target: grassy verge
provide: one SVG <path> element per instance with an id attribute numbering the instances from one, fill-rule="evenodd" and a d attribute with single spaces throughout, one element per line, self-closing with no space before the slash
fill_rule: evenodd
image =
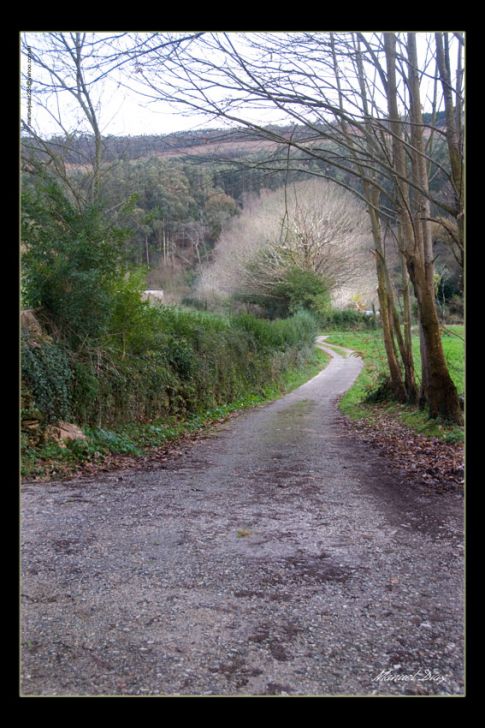
<path id="1" fill-rule="evenodd" d="M 369 403 L 365 400 L 378 386 L 380 381 L 387 371 L 386 357 L 381 331 L 356 331 L 334 332 L 329 337 L 328 342 L 355 350 L 364 358 L 364 368 L 353 386 L 343 397 L 340 404 L 341 411 L 352 419 L 366 419 L 371 421 L 384 411 L 388 415 L 397 417 L 401 422 L 415 431 L 431 437 L 436 437 L 451 442 L 459 442 L 463 440 L 463 428 L 449 425 L 438 420 L 430 419 L 425 412 L 413 407 L 390 402 Z M 463 326 L 454 325 L 446 327 L 442 338 L 444 350 L 451 376 L 460 394 L 464 392 L 464 355 Z M 417 380 L 420 380 L 419 336 L 413 334 L 413 349 Z"/>
<path id="2" fill-rule="evenodd" d="M 283 374 L 278 384 L 269 385 L 257 393 L 248 394 L 232 402 L 181 418 L 176 416 L 156 419 L 150 422 L 134 422 L 111 429 L 88 427 L 82 428 L 87 439 L 71 441 L 64 448 L 53 442 L 35 447 L 25 447 L 22 454 L 21 473 L 26 480 L 32 479 L 45 480 L 70 476 L 78 472 L 88 465 L 91 471 L 98 465 L 102 468 L 115 456 L 122 456 L 118 462 L 120 467 L 125 456 L 125 463 L 134 463 L 136 459 L 145 457 L 156 450 L 171 445 L 176 446 L 177 442 L 197 432 L 203 432 L 213 424 L 223 421 L 236 412 L 270 402 L 295 389 L 314 376 L 327 364 L 330 358 L 327 354 L 319 349 L 315 349 L 306 363 L 299 368 L 293 367 Z"/>

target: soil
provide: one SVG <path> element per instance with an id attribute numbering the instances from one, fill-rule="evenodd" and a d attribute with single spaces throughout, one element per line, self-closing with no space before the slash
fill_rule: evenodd
<path id="1" fill-rule="evenodd" d="M 22 493 L 22 696 L 154 695 L 288 696 L 297 695 L 463 695 L 463 494 L 460 488 L 437 489 L 419 479 L 402 479 L 400 469 L 345 426 L 337 407 L 337 399 L 351 384 L 363 365 L 358 357 L 333 354 L 332 362 L 316 377 L 282 399 L 215 426 L 205 438 L 185 443 L 183 454 L 147 469 L 131 468 L 105 474 L 48 483 L 24 483 Z"/>

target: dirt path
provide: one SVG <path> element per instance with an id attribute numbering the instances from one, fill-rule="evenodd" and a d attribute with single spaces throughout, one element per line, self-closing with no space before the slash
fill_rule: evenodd
<path id="1" fill-rule="evenodd" d="M 462 495 L 450 491 L 439 495 L 417 486 L 403 488 L 393 468 L 342 429 L 335 398 L 350 386 L 361 367 L 359 358 L 336 355 L 321 374 L 282 399 L 215 428 L 206 439 L 191 444 L 183 456 L 149 472 L 123 471 L 92 479 L 24 485 L 22 499 L 23 580 L 22 695 L 313 695 L 462 694 L 463 686 Z"/>

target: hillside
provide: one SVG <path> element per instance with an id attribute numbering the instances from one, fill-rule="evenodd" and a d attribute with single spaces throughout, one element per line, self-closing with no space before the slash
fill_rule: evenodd
<path id="1" fill-rule="evenodd" d="M 154 156 L 161 157 L 177 157 L 204 156 L 228 159 L 251 153 L 255 153 L 277 146 L 270 138 L 263 139 L 258 132 L 239 127 L 234 129 L 207 129 L 178 132 L 163 135 L 109 136 L 104 137 L 104 157 L 106 161 L 131 160 Z M 52 137 L 44 142 L 55 151 L 61 149 L 66 162 L 72 165 L 81 165 L 94 154 L 94 139 L 92 135 L 79 133 L 70 137 L 67 143 L 64 137 Z M 302 139 L 308 136 L 308 132 L 304 127 L 276 126 L 265 127 L 265 133 L 269 136 L 274 135 L 277 139 L 285 138 Z M 24 136 L 23 143 L 32 149 L 40 151 L 40 144 L 35 140 Z"/>
<path id="2" fill-rule="evenodd" d="M 121 198 L 132 203 L 121 222 L 129 230 L 130 240 L 126 247 L 127 260 L 132 264 L 148 266 L 149 272 L 147 286 L 163 289 L 178 300 L 189 292 L 201 263 L 207 263 L 211 258 L 214 246 L 223 228 L 243 207 L 250 196 L 307 178 L 308 174 L 330 176 L 352 188 L 357 183 L 352 174 L 328 165 L 326 161 L 291 150 L 289 173 L 287 169 L 287 147 L 280 142 L 284 139 L 315 144 L 317 136 L 304 126 L 271 126 L 265 127 L 266 139 L 255 131 L 241 127 L 230 129 L 203 129 L 160 135 L 108 136 L 103 139 L 103 156 L 106 172 L 103 176 L 102 189 L 106 203 L 115 210 Z M 94 157 L 94 137 L 87 134 L 77 134 L 68 138 L 54 137 L 45 142 L 23 138 L 24 146 L 32 156 L 47 157 L 47 152 L 41 150 L 41 144 L 47 145 L 47 151 L 63 158 L 68 172 L 79 182 L 92 169 L 86 162 Z M 340 306 L 349 305 L 356 292 L 367 301 L 375 299 L 375 272 L 368 276 L 362 272 L 359 290 L 341 290 L 335 303 Z M 455 265 L 446 248 L 440 252 L 440 260 L 454 275 Z M 339 149 L 326 142 L 326 156 L 335 155 L 339 159 Z M 397 259 L 391 261 L 391 268 L 400 277 L 400 265 Z M 439 176 L 434 175 L 433 185 L 440 185 Z M 389 248 L 391 258 L 395 257 L 392 243 Z M 432 119 L 425 117 L 425 124 L 431 123 Z M 437 125 L 443 124 L 444 119 L 437 119 Z"/>
<path id="3" fill-rule="evenodd" d="M 273 148 L 283 138 L 301 141 L 315 139 L 309 132 L 308 128 L 302 125 L 269 125 L 263 128 L 267 138 L 263 138 L 258 131 L 239 126 L 232 129 L 203 129 L 175 132 L 163 135 L 105 136 L 104 141 L 104 157 L 106 161 L 132 160 L 153 156 L 165 158 L 182 157 L 207 157 L 227 160 Z M 54 149 L 62 148 L 65 159 L 69 164 L 82 165 L 86 159 L 92 157 L 94 146 L 93 135 L 78 133 L 70 137 L 67 145 L 64 137 L 51 137 L 47 142 Z M 434 121 L 431 114 L 423 114 L 423 123 L 435 126 L 443 130 L 445 121 L 444 112 L 440 112 Z M 24 137 L 23 142 L 33 148 L 39 148 L 38 142 Z M 274 134 L 275 142 L 270 139 Z"/>

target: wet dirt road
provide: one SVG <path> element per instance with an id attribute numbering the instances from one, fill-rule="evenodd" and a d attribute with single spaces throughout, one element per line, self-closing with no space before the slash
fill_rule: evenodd
<path id="1" fill-rule="evenodd" d="M 400 482 L 398 473 L 343 429 L 335 398 L 349 387 L 362 366 L 359 358 L 336 356 L 325 370 L 311 381 L 275 403 L 251 411 L 215 428 L 207 438 L 191 444 L 183 455 L 152 471 L 127 470 L 93 478 L 22 486 L 22 695 L 455 695 L 463 693 L 463 591 L 462 494 L 455 492 L 438 493 Z"/>

